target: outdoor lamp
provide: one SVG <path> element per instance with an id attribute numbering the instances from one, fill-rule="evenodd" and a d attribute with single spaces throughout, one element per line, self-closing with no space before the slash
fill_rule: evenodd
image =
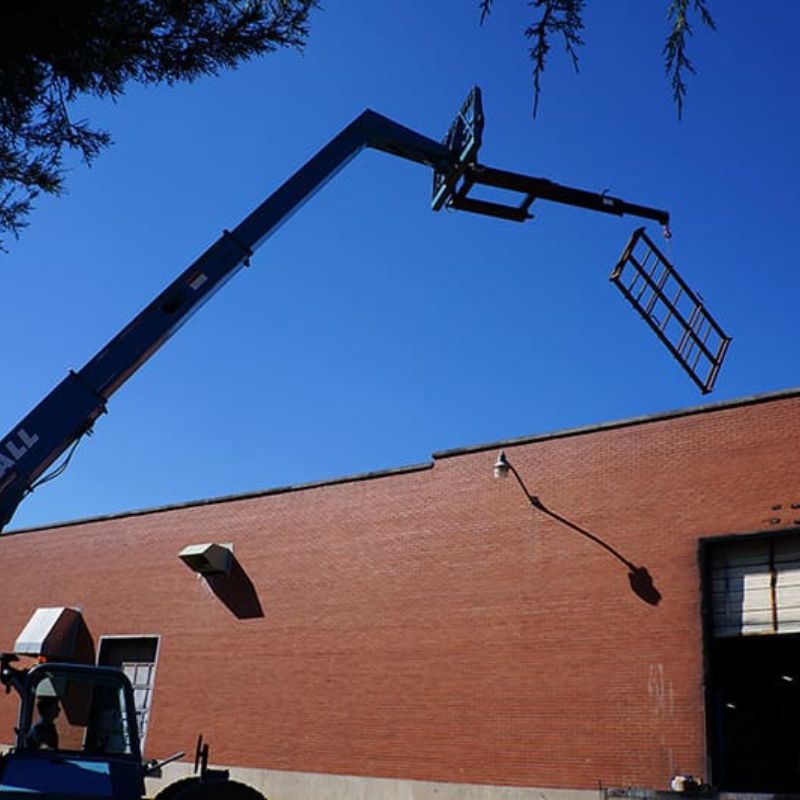
<path id="1" fill-rule="evenodd" d="M 509 470 L 509 463 L 503 450 L 501 450 L 494 465 L 494 477 L 497 479 L 502 479 L 507 477 Z"/>
<path id="2" fill-rule="evenodd" d="M 531 494 L 514 466 L 508 459 L 504 450 L 501 450 L 498 455 L 493 467 L 493 471 L 495 479 L 503 479 L 507 477 L 509 472 L 513 473 L 514 477 L 530 503 L 534 507 L 543 511 L 543 507 L 537 495 Z"/>

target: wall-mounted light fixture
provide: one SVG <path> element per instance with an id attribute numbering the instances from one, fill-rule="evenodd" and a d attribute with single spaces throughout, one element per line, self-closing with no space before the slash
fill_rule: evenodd
<path id="1" fill-rule="evenodd" d="M 508 459 L 504 450 L 501 450 L 498 455 L 493 467 L 493 473 L 495 478 L 501 480 L 507 478 L 509 473 L 513 474 L 532 506 L 538 508 L 542 508 L 541 502 L 537 496 L 530 493 L 521 478 L 513 464 Z"/>
<path id="2" fill-rule="evenodd" d="M 509 470 L 509 463 L 504 451 L 501 450 L 494 465 L 494 477 L 497 479 L 502 479 L 507 477 Z"/>

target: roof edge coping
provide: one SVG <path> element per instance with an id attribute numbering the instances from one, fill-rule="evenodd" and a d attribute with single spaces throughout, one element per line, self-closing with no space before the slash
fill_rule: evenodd
<path id="1" fill-rule="evenodd" d="M 447 449 L 433 452 L 432 459 L 438 460 L 505 447 L 527 444 L 628 427 L 706 413 L 796 397 L 800 397 L 800 387 L 753 395 L 646 415 L 642 415 L 608 422 L 592 424 L 544 433 L 501 440 L 489 443 Z"/>
<path id="2" fill-rule="evenodd" d="M 647 415 L 637 416 L 609 422 L 593 424 L 543 433 L 432 452 L 432 461 L 321 480 L 183 502 L 70 520 L 8 531 L 2 537 L 45 530 L 50 530 L 150 514 L 225 503 L 363 481 L 432 469 L 439 460 L 506 447 L 521 445 L 628 427 L 780 400 L 800 397 L 800 387 L 780 390 Z"/>
<path id="3" fill-rule="evenodd" d="M 284 494 L 347 483 L 352 483 L 432 469 L 434 465 L 433 461 L 348 475 L 334 478 L 251 491 L 163 505 L 93 516 L 23 528 L 10 530 L 1 534 L 0 538 L 20 534 L 126 518 L 203 506 L 220 504 L 279 494 Z"/>

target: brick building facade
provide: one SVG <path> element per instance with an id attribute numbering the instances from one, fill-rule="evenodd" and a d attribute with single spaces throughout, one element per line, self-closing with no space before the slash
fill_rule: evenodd
<path id="1" fill-rule="evenodd" d="M 152 646 L 146 751 L 149 758 L 191 748 L 199 732 L 211 743 L 212 762 L 240 768 L 277 800 L 306 792 L 288 779 L 293 775 L 316 781 L 314 792 L 348 794 L 336 775 L 361 780 L 360 795 L 391 780 L 393 796 L 446 784 L 455 795 L 476 791 L 502 796 L 506 786 L 595 793 L 599 787 L 667 788 L 675 774 L 693 774 L 730 789 L 792 789 L 791 753 L 769 774 L 735 771 L 745 726 L 724 716 L 744 709 L 733 668 L 743 639 L 781 646 L 779 655 L 754 650 L 753 663 L 771 663 L 790 691 L 796 646 L 792 627 L 748 638 L 742 625 L 723 640 L 714 633 L 714 555 L 746 543 L 793 543 L 800 522 L 800 389 L 659 415 L 435 454 L 430 464 L 315 484 L 16 532 L 1 538 L 0 648 L 9 649 L 35 607 L 66 606 L 81 609 L 99 657 L 128 642 Z M 185 546 L 203 542 L 231 544 L 236 561 L 229 577 L 205 578 L 194 574 L 177 556 Z M 541 500 L 537 509 L 516 480 L 495 481 L 492 468 L 501 446 L 528 492 Z M 16 704 L 0 701 L 0 740 L 10 742 Z M 753 701 L 765 707 L 779 702 L 767 678 Z"/>

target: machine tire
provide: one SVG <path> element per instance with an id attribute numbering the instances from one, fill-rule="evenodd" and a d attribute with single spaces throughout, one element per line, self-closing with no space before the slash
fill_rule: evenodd
<path id="1" fill-rule="evenodd" d="M 197 776 L 180 780 L 167 786 L 156 796 L 155 800 L 267 800 L 264 796 L 257 790 L 245 784 L 231 780 L 223 780 L 201 781 Z"/>

